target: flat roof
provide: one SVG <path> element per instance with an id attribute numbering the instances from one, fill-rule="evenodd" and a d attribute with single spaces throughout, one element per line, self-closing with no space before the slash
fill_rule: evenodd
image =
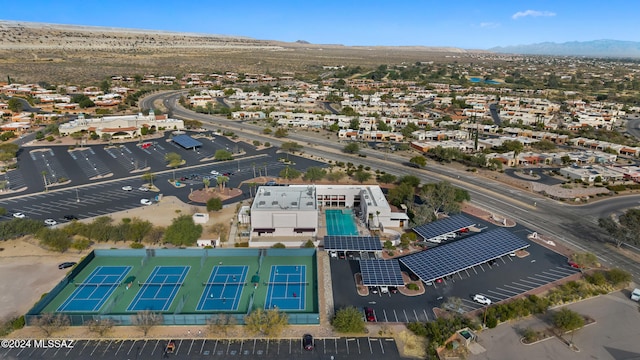
<path id="1" fill-rule="evenodd" d="M 425 282 L 433 281 L 458 272 L 528 247 L 529 242 L 515 235 L 506 229 L 499 228 L 490 231 L 467 237 L 463 239 L 451 242 L 423 251 L 400 258 L 400 262 Z"/>
<path id="2" fill-rule="evenodd" d="M 425 240 L 427 240 L 468 227 L 475 225 L 475 222 L 463 214 L 457 214 L 436 221 L 434 222 L 414 227 L 411 229 Z"/>
<path id="3" fill-rule="evenodd" d="M 376 236 L 357 236 L 335 235 L 324 236 L 324 246 L 325 250 L 338 251 L 382 251 L 382 246 L 380 242 L 380 238 Z"/>
<path id="4" fill-rule="evenodd" d="M 359 261 L 360 268 L 362 277 L 363 285 L 368 286 L 404 286 L 404 282 L 399 263 L 397 259 L 381 260 L 383 259 L 364 259 Z"/>
<path id="5" fill-rule="evenodd" d="M 260 186 L 257 191 L 252 207 L 252 211 L 255 210 L 261 211 L 270 210 L 317 210 L 316 204 L 317 202 L 315 188 L 314 186 Z"/>

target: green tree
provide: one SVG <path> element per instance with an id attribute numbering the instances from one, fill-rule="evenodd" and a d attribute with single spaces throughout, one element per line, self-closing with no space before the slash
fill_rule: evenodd
<path id="1" fill-rule="evenodd" d="M 436 217 L 439 212 L 447 214 L 452 213 L 456 213 L 460 211 L 460 203 L 457 198 L 456 188 L 450 183 L 446 181 L 433 184 L 427 184 L 422 187 L 419 195 L 424 204 L 430 207 Z"/>
<path id="2" fill-rule="evenodd" d="M 335 316 L 332 321 L 332 325 L 334 329 L 338 332 L 345 333 L 364 333 L 366 329 L 365 325 L 361 311 L 354 307 L 346 307 L 340 309 L 336 312 Z"/>
<path id="3" fill-rule="evenodd" d="M 415 188 L 407 183 L 402 183 L 394 188 L 389 189 L 387 198 L 389 202 L 395 206 L 399 206 L 406 203 L 413 203 L 415 192 Z"/>
<path id="4" fill-rule="evenodd" d="M 17 98 L 12 98 L 8 100 L 7 105 L 9 110 L 15 113 L 21 112 L 23 109 L 23 104 L 21 100 Z"/>
<path id="5" fill-rule="evenodd" d="M 223 206 L 223 203 L 221 199 L 217 197 L 213 197 L 206 201 L 206 207 L 208 212 L 221 210 Z"/>
<path id="6" fill-rule="evenodd" d="M 343 148 L 342 152 L 349 154 L 356 154 L 359 152 L 360 148 L 358 143 L 354 142 L 350 142 Z"/>
<path id="7" fill-rule="evenodd" d="M 287 166 L 279 172 L 279 177 L 283 178 L 288 180 L 295 179 L 301 176 L 301 172 L 296 169 L 289 166 Z"/>
<path id="8" fill-rule="evenodd" d="M 411 163 L 416 165 L 421 168 L 425 167 L 427 162 L 425 157 L 421 156 L 414 156 L 408 161 Z"/>
<path id="9" fill-rule="evenodd" d="M 396 181 L 396 176 L 392 174 L 387 173 L 383 173 L 385 174 L 380 175 L 378 179 L 380 183 L 386 184 L 390 184 Z"/>
<path id="10" fill-rule="evenodd" d="M 105 79 L 100 84 L 100 90 L 105 94 L 109 93 L 110 92 L 111 84 L 109 80 Z"/>
<path id="11" fill-rule="evenodd" d="M 640 209 L 630 209 L 618 217 L 618 222 L 609 217 L 599 219 L 599 226 L 607 232 L 618 248 L 624 243 L 629 243 L 633 245 L 640 245 Z"/>
<path id="12" fill-rule="evenodd" d="M 173 220 L 171 225 L 167 227 L 164 237 L 164 241 L 172 244 L 176 246 L 189 246 L 194 245 L 201 235 L 203 230 L 201 225 L 195 224 L 191 216 L 187 215 L 181 215 Z"/>
<path id="13" fill-rule="evenodd" d="M 273 248 L 279 248 L 281 249 L 286 248 L 286 245 L 282 243 L 278 242 L 280 243 L 277 243 L 271 246 Z"/>
<path id="14" fill-rule="evenodd" d="M 256 335 L 260 334 L 272 338 L 277 338 L 288 325 L 288 316 L 284 313 L 277 310 L 279 309 L 271 309 L 265 310 L 258 308 L 245 317 L 245 324 L 246 328 L 251 334 Z"/>
<path id="15" fill-rule="evenodd" d="M 303 177 L 304 180 L 313 182 L 316 181 L 321 180 L 325 177 L 327 173 L 326 170 L 319 167 L 309 167 Z"/>
<path id="16" fill-rule="evenodd" d="M 181 155 L 177 153 L 173 152 L 172 152 L 165 154 L 165 160 L 170 168 L 176 168 L 183 164 L 183 160 Z"/>
<path id="17" fill-rule="evenodd" d="M 222 175 L 217 177 L 216 176 L 216 181 L 219 187 L 221 192 L 224 191 L 225 186 L 228 181 L 229 181 L 229 177 L 227 176 Z"/>
<path id="18" fill-rule="evenodd" d="M 151 222 L 134 217 L 128 225 L 124 233 L 126 240 L 130 240 L 136 242 L 140 242 L 150 233 L 153 228 L 153 224 Z"/>
<path id="19" fill-rule="evenodd" d="M 412 187 L 416 188 L 420 185 L 421 181 L 417 176 L 413 175 L 406 175 L 401 177 L 398 181 L 399 184 L 407 184 Z"/>
<path id="20" fill-rule="evenodd" d="M 233 158 L 232 153 L 224 149 L 219 149 L 221 150 L 217 150 L 214 155 L 215 160 L 220 161 L 225 161 L 232 160 Z"/>
<path id="21" fill-rule="evenodd" d="M 572 310 L 564 308 L 552 314 L 552 323 L 555 327 L 563 332 L 567 332 L 574 331 L 584 326 L 584 320 L 583 316 Z"/>
<path id="22" fill-rule="evenodd" d="M 294 153 L 296 151 L 301 151 L 303 147 L 302 145 L 294 141 L 290 141 L 292 142 L 284 142 L 280 147 L 281 149 L 290 153 Z"/>
<path id="23" fill-rule="evenodd" d="M 277 138 L 281 138 L 286 137 L 288 136 L 288 132 L 287 129 L 283 128 L 279 128 L 275 131 L 274 136 Z"/>
<path id="24" fill-rule="evenodd" d="M 153 186 L 153 180 L 155 179 L 155 175 L 153 173 L 149 172 L 146 173 L 141 176 L 141 180 L 149 182 L 149 185 L 152 186 Z"/>
<path id="25" fill-rule="evenodd" d="M 596 256 L 593 253 L 582 252 L 576 253 L 571 254 L 570 258 L 573 262 L 577 264 L 582 268 L 592 268 L 598 266 L 598 261 Z"/>
<path id="26" fill-rule="evenodd" d="M 43 228 L 37 232 L 36 237 L 40 240 L 41 244 L 50 249 L 56 251 L 60 252 L 64 252 L 70 248 L 72 241 L 66 232 L 61 229 Z"/>
<path id="27" fill-rule="evenodd" d="M 363 183 L 369 180 L 372 176 L 368 171 L 362 170 L 357 170 L 353 175 L 354 179 L 360 183 Z"/>

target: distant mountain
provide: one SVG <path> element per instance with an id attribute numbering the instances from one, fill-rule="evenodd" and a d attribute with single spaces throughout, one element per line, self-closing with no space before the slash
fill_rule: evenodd
<path id="1" fill-rule="evenodd" d="M 548 42 L 526 45 L 521 45 L 501 47 L 495 47 L 487 50 L 494 52 L 501 53 L 521 54 L 542 55 L 577 56 L 604 57 L 640 57 L 640 42 L 611 40 L 604 39 L 600 40 L 577 42 L 579 41 L 560 43 Z"/>

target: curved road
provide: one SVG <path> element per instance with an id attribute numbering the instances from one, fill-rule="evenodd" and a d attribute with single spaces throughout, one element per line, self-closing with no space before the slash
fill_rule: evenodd
<path id="1" fill-rule="evenodd" d="M 348 161 L 398 175 L 411 173 L 417 176 L 424 182 L 447 180 L 471 193 L 472 203 L 500 214 L 508 215 L 529 228 L 542 234 L 548 234 L 581 251 L 587 251 L 596 254 L 600 261 L 611 267 L 620 267 L 630 271 L 636 282 L 640 282 L 640 264 L 609 249 L 602 242 L 606 235 L 599 228 L 597 224 L 598 218 L 609 214 L 640 205 L 640 196 L 635 195 L 607 199 L 581 206 L 570 205 L 542 197 L 537 194 L 509 187 L 490 179 L 475 177 L 472 173 L 455 170 L 432 162 L 427 169 L 419 170 L 400 165 L 407 159 L 392 153 L 384 153 L 366 148 L 360 151 L 367 158 L 341 153 L 342 145 L 334 140 L 329 141 L 314 134 L 307 134 L 300 132 L 292 132 L 284 141 L 294 140 L 304 145 L 306 152 L 324 159 L 331 159 L 335 161 Z M 241 123 L 221 117 L 199 114 L 179 106 L 177 100 L 182 91 L 153 94 L 140 101 L 140 108 L 147 109 L 152 108 L 155 101 L 162 101 L 164 106 L 177 118 L 198 120 L 208 125 L 232 130 L 251 140 L 268 141 L 275 145 L 280 145 L 283 141 L 265 136 L 261 133 L 262 127 L 248 123 Z"/>

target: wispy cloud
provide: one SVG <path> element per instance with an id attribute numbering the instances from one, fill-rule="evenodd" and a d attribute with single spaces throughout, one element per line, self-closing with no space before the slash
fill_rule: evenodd
<path id="1" fill-rule="evenodd" d="M 482 28 L 496 28 L 500 26 L 500 23 L 488 22 L 482 22 L 478 25 Z"/>
<path id="2" fill-rule="evenodd" d="M 527 10 L 525 11 L 521 11 L 516 13 L 512 15 L 512 19 L 516 20 L 517 19 L 523 17 L 529 16 L 534 17 L 549 17 L 556 16 L 556 13 L 548 11 Z"/>

